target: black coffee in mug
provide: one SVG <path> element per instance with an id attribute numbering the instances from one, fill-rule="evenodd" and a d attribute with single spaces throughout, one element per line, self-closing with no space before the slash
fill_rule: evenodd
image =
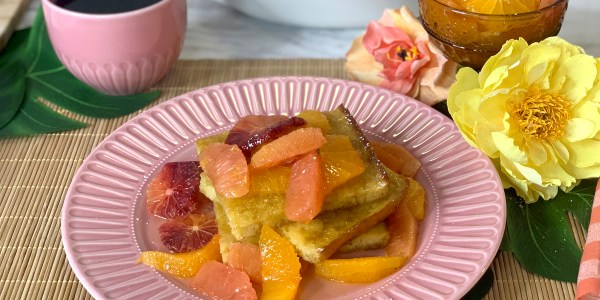
<path id="1" fill-rule="evenodd" d="M 161 1 L 162 0 L 56 0 L 55 4 L 68 10 L 85 13 L 96 14 L 107 14 L 127 12 L 143 8 Z"/>

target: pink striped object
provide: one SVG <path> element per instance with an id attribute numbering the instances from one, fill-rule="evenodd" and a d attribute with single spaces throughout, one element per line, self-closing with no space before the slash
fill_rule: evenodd
<path id="1" fill-rule="evenodd" d="M 578 275 L 576 295 L 577 300 L 583 300 L 600 299 L 600 179 L 596 187 L 596 188 L 588 231 Z"/>

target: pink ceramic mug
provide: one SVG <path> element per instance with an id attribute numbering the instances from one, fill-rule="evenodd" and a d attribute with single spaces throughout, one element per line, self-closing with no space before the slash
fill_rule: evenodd
<path id="1" fill-rule="evenodd" d="M 65 66 L 74 76 L 98 90 L 110 95 L 126 95 L 144 91 L 163 78 L 178 57 L 182 47 L 187 23 L 187 11 L 186 0 L 163 0 L 149 6 L 133 11 L 111 14 L 92 14 L 70 11 L 56 5 L 54 0 L 41 0 L 50 39 L 59 58 Z"/>

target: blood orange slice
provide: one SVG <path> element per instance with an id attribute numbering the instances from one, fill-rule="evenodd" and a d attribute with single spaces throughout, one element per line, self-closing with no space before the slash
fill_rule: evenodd
<path id="1" fill-rule="evenodd" d="M 158 229 L 162 243 L 170 250 L 177 253 L 188 252 L 202 247 L 208 243 L 218 232 L 217 226 L 214 215 L 202 214 L 194 214 L 182 219 L 171 219 L 160 225 Z"/>
<path id="2" fill-rule="evenodd" d="M 293 130 L 306 124 L 306 123 L 301 117 L 270 116 L 251 115 L 241 118 L 231 130 L 225 141 L 226 144 L 233 144 L 238 145 L 246 157 L 250 158 L 252 151 L 258 147 L 288 133 Z"/>
<path id="3" fill-rule="evenodd" d="M 234 198 L 246 195 L 249 191 L 249 175 L 247 162 L 244 155 L 237 145 L 231 145 L 220 143 L 215 143 L 208 146 L 201 151 L 199 158 L 202 168 L 212 183 L 218 193 L 226 198 Z"/>
<path id="4" fill-rule="evenodd" d="M 232 267 L 216 261 L 208 261 L 190 281 L 190 286 L 194 289 L 213 299 L 232 299 L 249 300 L 258 299 L 256 292 L 253 287 L 247 274 Z"/>
<path id="5" fill-rule="evenodd" d="M 285 215 L 290 220 L 305 223 L 313 219 L 321 210 L 325 194 L 325 176 L 321 157 L 316 150 L 303 155 L 292 164 L 290 177 L 286 193 L 285 206 Z"/>
<path id="6" fill-rule="evenodd" d="M 186 162 L 172 162 L 165 164 L 153 180 L 149 184 L 147 191 L 147 208 L 150 213 L 165 218 L 184 217 L 198 209 L 202 201 L 203 196 L 199 191 L 200 169 L 197 161 L 188 161 Z"/>
<path id="7" fill-rule="evenodd" d="M 327 142 L 320 129 L 316 128 L 302 128 L 291 132 L 269 143 L 264 145 L 252 155 L 250 166 L 253 169 L 267 169 L 284 163 L 298 156 L 317 149 Z"/>
<path id="8" fill-rule="evenodd" d="M 262 264 L 261 254 L 259 246 L 254 244 L 237 242 L 230 244 L 229 249 L 228 264 L 233 267 L 248 274 L 252 282 L 257 283 L 262 283 L 262 276 L 261 272 Z"/>

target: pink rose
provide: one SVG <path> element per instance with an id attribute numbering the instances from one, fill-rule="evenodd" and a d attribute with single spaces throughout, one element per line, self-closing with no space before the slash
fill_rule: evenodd
<path id="1" fill-rule="evenodd" d="M 420 100 L 428 105 L 432 105 L 447 97 L 450 85 L 454 82 L 457 64 L 446 59 L 440 49 L 431 43 L 427 33 L 420 23 L 405 6 L 398 10 L 385 10 L 381 20 L 370 22 L 365 33 L 354 40 L 353 44 L 346 56 L 346 70 L 350 75 L 352 79 L 383 87 L 409 96 Z"/>

